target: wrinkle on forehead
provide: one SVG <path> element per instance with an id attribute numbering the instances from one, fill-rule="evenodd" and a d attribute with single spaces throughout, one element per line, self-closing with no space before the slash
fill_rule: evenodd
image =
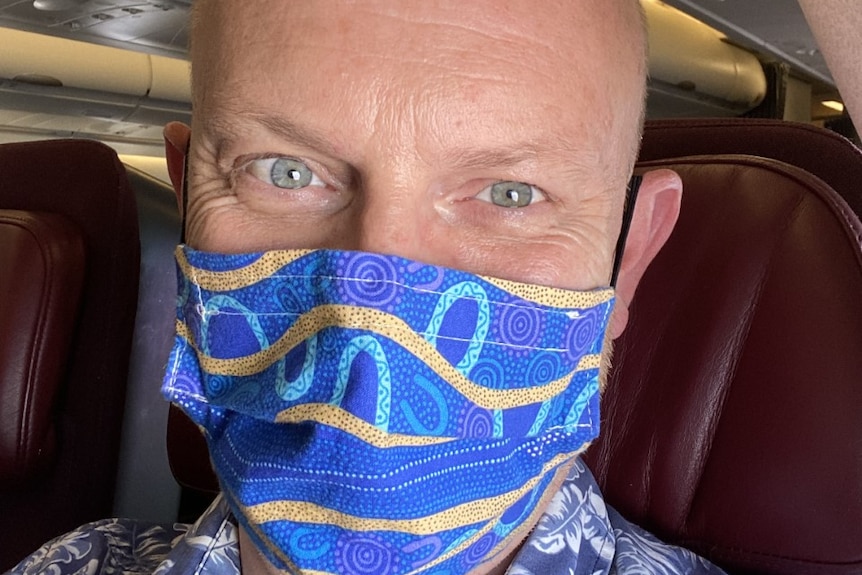
<path id="1" fill-rule="evenodd" d="M 193 4 L 192 27 L 192 55 L 194 61 L 216 53 L 227 58 L 231 52 L 218 49 L 230 42 L 256 46 L 275 60 L 281 49 L 296 36 L 304 36 L 303 41 L 317 38 L 331 50 L 356 51 L 357 47 L 370 52 L 383 41 L 385 47 L 397 46 L 406 49 L 398 52 L 379 51 L 376 57 L 447 66 L 446 60 L 431 62 L 426 58 L 411 58 L 412 53 L 427 52 L 430 46 L 438 55 L 447 54 L 461 58 L 472 55 L 460 48 L 468 37 L 474 61 L 486 62 L 497 57 L 497 48 L 513 45 L 529 45 L 532 52 L 542 49 L 547 55 L 533 54 L 535 62 L 560 56 L 571 68 L 560 71 L 576 70 L 579 64 L 611 51 L 615 57 L 632 45 L 645 58 L 643 17 L 637 0 L 580 0 L 576 3 L 526 0 L 517 2 L 477 1 L 433 2 L 401 0 L 352 2 L 335 0 L 301 3 L 267 0 L 239 3 L 228 0 L 199 0 Z M 603 42 L 580 41 L 588 30 Z M 380 21 L 370 31 L 361 15 Z M 417 34 L 408 33 L 420 27 L 430 30 Z M 317 6 L 317 14 L 308 14 Z M 641 61 L 640 73 L 646 71 Z M 195 51 L 198 44 L 207 45 Z"/>
<path id="2" fill-rule="evenodd" d="M 265 91 L 272 104 L 291 101 L 283 86 L 300 81 L 301 75 L 285 80 L 285 74 L 310 73 L 319 84 L 307 99 L 312 103 L 327 95 L 322 79 L 329 79 L 341 93 L 361 92 L 367 103 L 350 121 L 364 122 L 366 131 L 398 130 L 406 143 L 415 137 L 410 133 L 429 129 L 444 136 L 441 146 L 460 122 L 465 130 L 489 130 L 494 117 L 510 115 L 511 109 L 492 110 L 494 91 L 522 92 L 524 119 L 539 123 L 568 114 L 571 141 L 560 146 L 574 145 L 604 156 L 598 168 L 611 173 L 629 170 L 637 146 L 643 95 L 644 57 L 639 9 L 635 0 L 579 0 L 575 2 L 496 1 L 412 2 L 407 0 L 347 2 L 336 0 L 302 3 L 266 0 L 238 3 L 231 0 L 196 0 L 192 40 L 194 102 L 199 111 L 206 110 L 205 101 L 214 97 L 234 98 L 241 107 L 255 104 L 249 88 Z M 618 187 L 628 174 L 615 174 L 613 185 Z M 556 97 L 543 98 L 543 89 L 556 90 Z M 590 146 L 609 146 L 614 149 L 589 150 Z M 448 100 L 449 109 L 435 105 Z M 568 100 L 557 97 L 568 90 Z"/>

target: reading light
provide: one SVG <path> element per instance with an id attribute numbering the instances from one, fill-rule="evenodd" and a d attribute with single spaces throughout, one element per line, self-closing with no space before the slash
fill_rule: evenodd
<path id="1" fill-rule="evenodd" d="M 820 103 L 826 107 L 836 111 L 840 113 L 844 113 L 844 104 L 838 101 L 834 100 L 827 100 Z"/>

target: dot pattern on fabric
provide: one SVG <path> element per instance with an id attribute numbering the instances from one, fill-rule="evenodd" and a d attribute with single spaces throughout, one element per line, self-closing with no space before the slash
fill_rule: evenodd
<path id="1" fill-rule="evenodd" d="M 554 471 L 581 451 L 598 433 L 599 369 L 614 293 L 609 289 L 578 292 L 498 280 L 385 255 L 325 250 L 299 250 L 227 255 L 203 253 L 182 246 L 176 251 L 179 285 L 175 342 L 162 391 L 204 430 L 213 463 L 230 506 L 257 545 L 278 568 L 314 573 L 409 573 L 418 566 L 466 574 L 487 555 L 504 547 L 520 524 L 533 515 Z"/>

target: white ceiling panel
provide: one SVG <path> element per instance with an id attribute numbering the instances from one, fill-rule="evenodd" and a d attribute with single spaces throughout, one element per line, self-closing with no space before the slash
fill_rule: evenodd
<path id="1" fill-rule="evenodd" d="M 0 0 L 0 25 L 30 31 L 104 44 L 163 55 L 181 57 L 185 56 L 188 39 L 187 26 L 190 0 Z"/>

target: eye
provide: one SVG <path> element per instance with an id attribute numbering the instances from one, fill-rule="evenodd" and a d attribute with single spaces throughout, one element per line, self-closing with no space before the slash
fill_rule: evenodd
<path id="1" fill-rule="evenodd" d="M 509 208 L 518 208 L 525 207 L 538 202 L 545 201 L 545 196 L 538 188 L 522 182 L 506 181 L 502 181 L 491 185 L 482 190 L 476 197 L 477 199 L 488 202 L 500 207 Z"/>
<path id="2" fill-rule="evenodd" d="M 249 173 L 266 183 L 284 189 L 296 190 L 310 186 L 325 186 L 324 182 L 310 169 L 306 163 L 298 159 L 289 157 L 278 157 L 255 160 L 250 162 L 247 168 Z"/>

